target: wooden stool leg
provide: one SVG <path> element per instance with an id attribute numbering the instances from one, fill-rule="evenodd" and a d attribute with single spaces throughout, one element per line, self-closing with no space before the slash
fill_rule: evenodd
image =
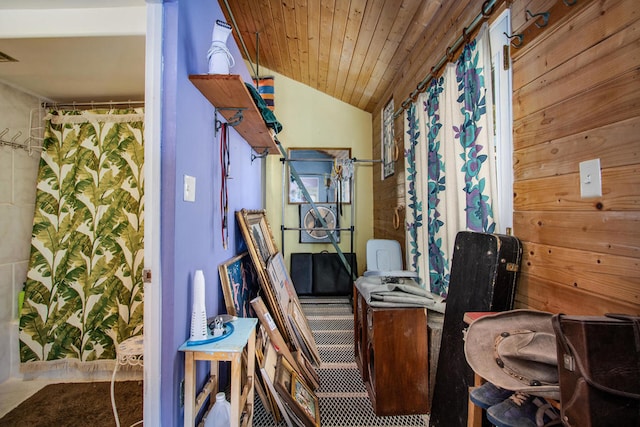
<path id="1" fill-rule="evenodd" d="M 483 410 L 472 402 L 469 397 L 468 406 L 468 412 L 467 427 L 481 427 L 482 425 Z M 475 374 L 474 377 L 474 387 L 470 387 L 468 391 L 469 395 L 473 389 L 482 385 L 485 381 L 479 375 Z"/>

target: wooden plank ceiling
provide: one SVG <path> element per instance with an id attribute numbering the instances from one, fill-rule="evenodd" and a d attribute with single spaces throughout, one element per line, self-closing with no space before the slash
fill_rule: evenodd
<path id="1" fill-rule="evenodd" d="M 439 0 L 224 0 L 220 2 L 228 22 L 232 23 L 227 6 L 231 11 L 250 57 L 250 61 L 254 63 L 259 59 L 259 67 L 265 67 L 368 112 L 372 112 L 402 65 L 407 60 L 408 54 L 427 26 L 441 4 Z M 256 54 L 256 33 L 258 32 L 259 58 Z M 237 32 L 234 28 L 233 34 L 240 47 L 241 45 Z"/>

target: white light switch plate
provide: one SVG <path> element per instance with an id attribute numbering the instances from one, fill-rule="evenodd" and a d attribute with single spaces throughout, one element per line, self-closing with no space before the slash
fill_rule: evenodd
<path id="1" fill-rule="evenodd" d="M 187 202 L 195 202 L 196 180 L 194 176 L 184 175 L 184 194 L 183 199 Z"/>
<path id="2" fill-rule="evenodd" d="M 600 159 L 595 159 L 587 161 L 579 163 L 580 175 L 580 182 L 581 198 L 593 198 L 602 196 L 601 174 L 600 163 Z"/>

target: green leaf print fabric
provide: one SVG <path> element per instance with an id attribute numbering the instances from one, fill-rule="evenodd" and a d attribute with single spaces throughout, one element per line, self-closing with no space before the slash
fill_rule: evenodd
<path id="1" fill-rule="evenodd" d="M 44 144 L 38 175 L 30 261 L 25 290 L 25 298 L 20 318 L 20 354 L 23 370 L 42 369 L 47 365 L 64 363 L 89 368 L 97 362 L 116 358 L 117 343 L 143 332 L 143 284 L 142 280 L 144 223 L 144 149 L 143 142 L 144 116 L 142 108 L 125 110 L 53 111 L 48 114 L 45 127 Z"/>

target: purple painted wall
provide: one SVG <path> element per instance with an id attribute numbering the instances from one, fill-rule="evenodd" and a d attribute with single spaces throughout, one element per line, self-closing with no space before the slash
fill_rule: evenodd
<path id="1" fill-rule="evenodd" d="M 223 250 L 221 235 L 220 195 L 221 179 L 219 152 L 221 142 L 214 135 L 214 108 L 188 79 L 189 74 L 207 73 L 207 52 L 210 46 L 212 29 L 216 19 L 226 20 L 217 2 L 210 0 L 177 0 L 164 3 L 163 78 L 162 159 L 161 229 L 162 297 L 161 415 L 162 425 L 173 426 L 183 424 L 183 409 L 180 405 L 180 384 L 184 377 L 184 356 L 176 350 L 189 338 L 192 297 L 192 279 L 196 269 L 204 270 L 206 285 L 206 304 L 208 317 L 217 314 L 222 298 L 217 269 L 218 265 L 237 254 L 236 242 L 242 239 L 237 235 L 234 212 L 242 208 L 257 209 L 261 208 L 261 161 L 251 163 L 251 148 L 234 130 L 230 130 L 230 173 L 233 179 L 229 180 L 229 249 Z M 230 73 L 241 75 L 245 81 L 251 81 L 250 75 L 231 35 L 227 44 L 237 63 Z M 196 202 L 183 202 L 183 175 L 195 176 L 196 180 Z M 199 378 L 205 377 L 202 369 Z"/>

